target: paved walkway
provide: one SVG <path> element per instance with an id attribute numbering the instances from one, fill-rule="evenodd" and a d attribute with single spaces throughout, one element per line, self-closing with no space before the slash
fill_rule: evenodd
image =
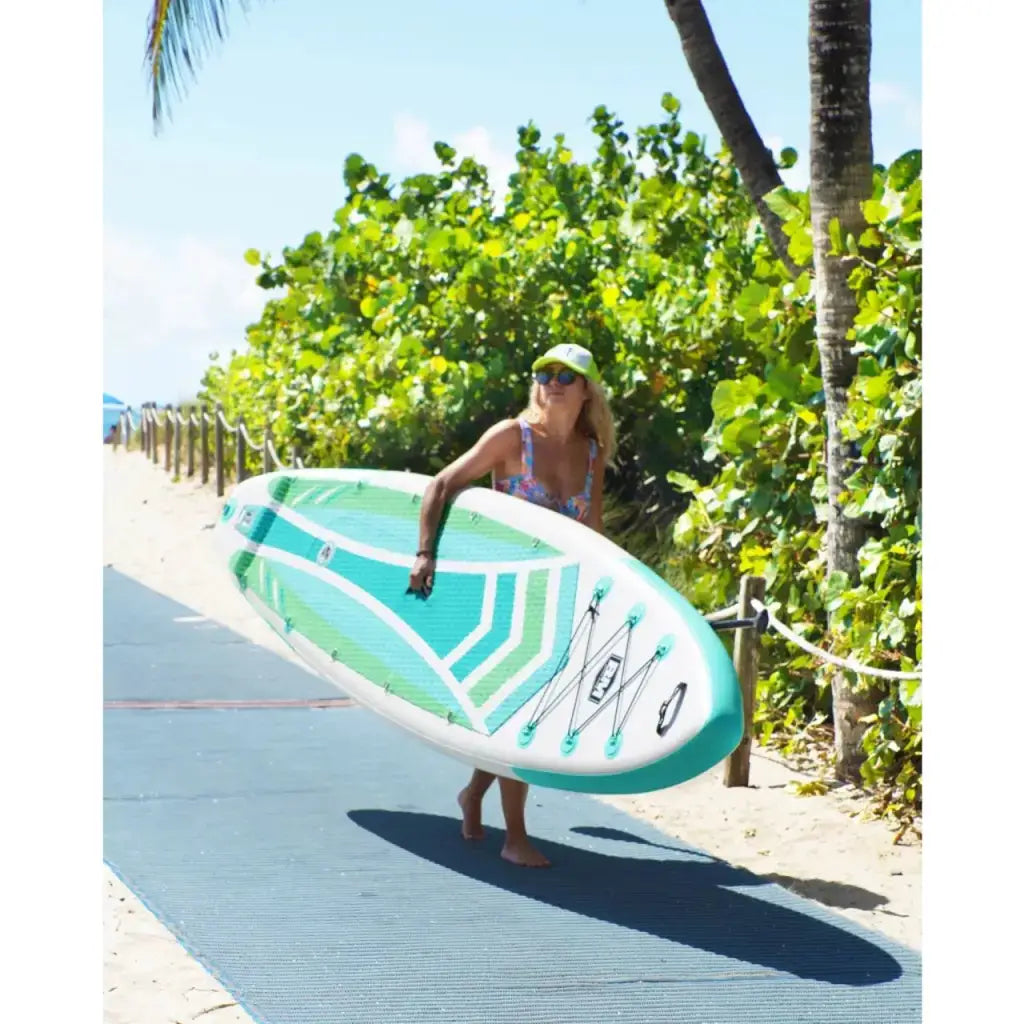
<path id="1" fill-rule="evenodd" d="M 293 665 L 113 570 L 105 570 L 105 859 L 256 1020 L 274 1024 L 371 1024 L 604 1022 L 733 1024 L 743 1022 L 918 1022 L 921 1017 L 920 956 L 751 874 L 693 850 L 597 800 L 549 790 L 535 793 L 529 813 L 537 841 L 557 865 L 544 873 L 514 868 L 499 859 L 500 834 L 492 829 L 483 843 L 469 845 L 459 838 L 454 799 L 466 770 L 364 711 L 340 701 L 336 690 Z M 486 822 L 500 823 L 495 800 Z"/>

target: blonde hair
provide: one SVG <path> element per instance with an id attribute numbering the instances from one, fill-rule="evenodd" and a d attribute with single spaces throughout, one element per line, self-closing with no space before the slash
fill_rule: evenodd
<path id="1" fill-rule="evenodd" d="M 601 384 L 584 377 L 587 394 L 577 422 L 578 429 L 587 437 L 594 439 L 603 453 L 606 466 L 613 463 L 617 445 L 615 426 L 608 398 Z M 528 405 L 521 416 L 529 422 L 534 423 L 541 418 L 541 406 L 539 400 L 539 385 L 534 381 L 531 386 Z"/>

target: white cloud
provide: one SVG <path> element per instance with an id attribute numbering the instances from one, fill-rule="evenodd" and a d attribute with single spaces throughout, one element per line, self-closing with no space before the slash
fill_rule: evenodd
<path id="1" fill-rule="evenodd" d="M 143 400 L 176 401 L 194 395 L 213 350 L 226 357 L 232 348 L 245 348 L 245 326 L 258 318 L 270 294 L 254 285 L 256 270 L 244 262 L 241 250 L 187 235 L 164 245 L 106 226 L 104 242 L 104 389 L 135 405 Z"/>
<path id="2" fill-rule="evenodd" d="M 406 114 L 399 114 L 394 119 L 393 125 L 394 137 L 393 147 L 394 157 L 401 169 L 414 173 L 421 173 L 434 170 L 438 165 L 427 123 Z"/>
<path id="3" fill-rule="evenodd" d="M 435 172 L 441 167 L 433 148 L 437 136 L 432 134 L 428 123 L 407 114 L 399 114 L 393 121 L 393 157 L 400 170 L 407 173 Z M 508 178 L 517 169 L 514 154 L 500 148 L 495 142 L 489 130 L 481 126 L 474 126 L 445 140 L 455 149 L 460 157 L 471 156 L 487 168 L 489 183 L 500 201 L 506 190 Z"/>
<path id="4" fill-rule="evenodd" d="M 891 107 L 901 111 L 904 119 L 905 125 L 919 132 L 921 127 L 921 102 L 903 86 L 897 83 L 883 81 L 871 82 L 870 89 L 870 102 L 874 108 Z"/>

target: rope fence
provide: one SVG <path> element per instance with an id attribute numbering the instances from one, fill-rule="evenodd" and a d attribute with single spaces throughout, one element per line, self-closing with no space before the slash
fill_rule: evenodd
<path id="1" fill-rule="evenodd" d="M 889 670 L 870 667 L 850 659 L 843 659 L 829 653 L 805 640 L 784 624 L 758 599 L 751 603 L 755 612 L 765 613 L 772 627 L 793 644 L 820 659 L 844 669 L 868 676 L 892 680 L 900 680 L 923 679 L 923 673 Z"/>
<path id="2" fill-rule="evenodd" d="M 161 411 L 155 403 L 144 403 L 137 417 L 130 409 L 122 412 L 112 442 L 115 448 L 122 444 L 128 449 L 135 437 L 142 453 L 155 464 L 159 464 L 162 456 L 165 470 L 179 479 L 182 475 L 182 457 L 184 453 L 184 473 L 187 478 L 195 477 L 197 470 L 202 484 L 208 484 L 212 472 L 218 497 L 224 496 L 229 474 L 235 483 L 246 479 L 257 461 L 261 472 L 268 473 L 276 469 L 303 468 L 303 463 L 294 448 L 287 463 L 282 459 L 273 442 L 269 427 L 264 429 L 262 439 L 254 439 L 241 415 L 234 424 L 229 422 L 219 402 L 211 412 L 205 405 L 183 413 L 180 407 L 168 405 Z"/>
<path id="3" fill-rule="evenodd" d="M 253 457 L 259 456 L 260 471 L 267 474 L 275 469 L 305 468 L 294 448 L 286 465 L 275 448 L 268 425 L 259 441 L 252 437 L 242 415 L 233 424 L 228 421 L 219 402 L 211 413 L 204 405 L 183 415 L 180 408 L 167 405 L 161 413 L 155 403 L 145 403 L 137 420 L 130 409 L 123 412 L 112 440 L 115 449 L 122 443 L 127 449 L 137 435 L 139 448 L 154 464 L 159 464 L 162 450 L 164 469 L 180 479 L 183 447 L 185 456 L 185 475 L 192 479 L 196 473 L 196 451 L 198 447 L 200 481 L 207 485 L 212 469 L 218 498 L 224 495 L 229 467 L 236 483 L 248 478 Z M 725 761 L 723 782 L 726 787 L 749 787 L 750 760 L 761 635 L 770 628 L 801 650 L 829 664 L 866 676 L 892 680 L 922 679 L 922 673 L 874 668 L 850 659 L 840 658 L 808 642 L 776 616 L 765 603 L 765 581 L 762 577 L 742 576 L 738 602 L 703 616 L 716 632 L 734 631 L 733 663 L 740 685 L 744 710 L 744 732 L 740 744 Z"/>

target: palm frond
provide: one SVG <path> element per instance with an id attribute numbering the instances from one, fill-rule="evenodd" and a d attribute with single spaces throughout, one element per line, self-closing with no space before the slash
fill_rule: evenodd
<path id="1" fill-rule="evenodd" d="M 169 112 L 169 92 L 173 89 L 179 98 L 184 95 L 186 75 L 195 80 L 198 68 L 216 40 L 223 41 L 227 33 L 227 10 L 230 0 L 153 0 L 147 28 L 146 63 L 152 97 L 152 115 L 154 130 L 158 132 Z M 249 8 L 249 0 L 233 0 L 244 12 Z"/>

